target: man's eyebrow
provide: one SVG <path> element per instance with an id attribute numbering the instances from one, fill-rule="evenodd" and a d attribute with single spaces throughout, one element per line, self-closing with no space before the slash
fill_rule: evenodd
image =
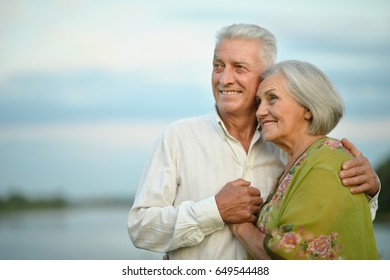
<path id="1" fill-rule="evenodd" d="M 239 65 L 237 64 L 245 65 L 249 65 L 251 64 L 245 61 L 233 61 L 232 64 Z M 213 56 L 213 60 L 222 61 L 223 61 L 221 58 L 215 55 Z"/>
<path id="2" fill-rule="evenodd" d="M 235 65 L 241 65 L 250 66 L 251 64 L 247 62 L 243 61 L 236 61 L 232 63 Z"/>

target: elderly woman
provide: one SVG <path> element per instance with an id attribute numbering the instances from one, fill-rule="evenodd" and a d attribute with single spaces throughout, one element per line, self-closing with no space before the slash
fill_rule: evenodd
<path id="1" fill-rule="evenodd" d="M 247 249 L 251 258 L 266 259 L 378 259 L 372 223 L 367 200 L 364 194 L 352 195 L 348 189 L 343 187 L 338 175 L 342 163 L 353 157 L 339 141 L 325 136 L 337 125 L 343 114 L 343 101 L 335 88 L 327 77 L 316 67 L 308 63 L 297 61 L 285 61 L 277 64 L 266 72 L 257 92 L 259 107 L 256 114 L 261 126 L 262 136 L 265 141 L 270 141 L 288 153 L 288 162 L 283 172 L 277 180 L 273 191 L 259 211 L 257 226 L 251 223 L 229 224 L 233 233 Z"/>

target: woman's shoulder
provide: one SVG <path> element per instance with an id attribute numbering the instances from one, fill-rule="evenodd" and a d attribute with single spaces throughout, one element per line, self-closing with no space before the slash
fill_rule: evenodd
<path id="1" fill-rule="evenodd" d="M 311 148 L 311 152 L 314 155 L 318 154 L 319 155 L 324 156 L 328 155 L 333 157 L 334 156 L 338 156 L 348 158 L 352 158 L 353 156 L 350 151 L 343 146 L 340 140 L 333 138 L 329 137 L 325 137 L 317 141 L 313 144 Z"/>
<path id="2" fill-rule="evenodd" d="M 348 149 L 343 146 L 340 140 L 328 137 L 326 137 L 319 140 L 312 144 L 312 145 L 307 152 L 305 156 L 307 160 L 306 165 L 327 166 L 332 166 L 337 169 L 339 169 L 342 163 L 354 157 L 353 156 Z"/>

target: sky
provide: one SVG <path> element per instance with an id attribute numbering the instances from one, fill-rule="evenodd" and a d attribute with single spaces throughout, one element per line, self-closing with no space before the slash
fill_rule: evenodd
<path id="1" fill-rule="evenodd" d="M 72 199 L 104 196 L 127 197 L 134 193 L 142 170 L 159 135 L 168 124 L 178 119 L 209 113 L 213 105 L 211 86 L 211 65 L 216 32 L 223 26 L 241 22 L 258 24 L 270 30 L 278 39 L 278 60 L 297 59 L 314 63 L 331 78 L 342 95 L 346 106 L 346 115 L 330 136 L 350 139 L 370 161 L 374 168 L 390 155 L 390 2 L 385 0 L 271 1 L 242 0 L 238 1 L 191 1 L 73 0 L 30 1 L 26 0 L 0 0 L 0 197 L 16 191 L 33 196 L 63 195 Z"/>

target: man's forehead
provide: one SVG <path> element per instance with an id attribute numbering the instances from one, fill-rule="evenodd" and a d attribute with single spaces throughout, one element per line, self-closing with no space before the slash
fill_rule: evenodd
<path id="1" fill-rule="evenodd" d="M 259 45 L 255 42 L 257 44 L 248 44 L 248 41 L 244 40 L 226 40 L 217 45 L 214 51 L 214 60 L 222 60 L 228 58 L 233 59 L 237 61 L 243 62 L 247 61 L 248 62 L 259 58 Z"/>
<path id="2" fill-rule="evenodd" d="M 260 42 L 254 40 L 242 39 L 225 39 L 215 46 L 214 52 L 231 51 L 242 51 L 242 50 L 255 52 L 259 52 L 261 46 Z"/>

